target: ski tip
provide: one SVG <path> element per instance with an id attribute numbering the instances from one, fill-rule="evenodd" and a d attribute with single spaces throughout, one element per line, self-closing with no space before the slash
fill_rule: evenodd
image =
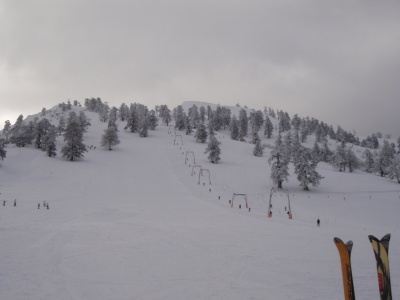
<path id="1" fill-rule="evenodd" d="M 339 243 L 343 243 L 343 242 L 340 238 L 336 237 L 334 237 L 334 240 L 333 238 L 335 244 Z"/>
<path id="2" fill-rule="evenodd" d="M 368 235 L 368 237 L 371 243 L 373 241 L 379 242 L 388 241 L 386 242 L 390 241 L 391 235 L 389 232 L 388 234 L 387 234 L 380 240 L 374 236 L 372 235 Z"/>
<path id="3" fill-rule="evenodd" d="M 372 235 L 368 235 L 368 237 L 371 243 L 373 242 L 371 241 L 379 241 L 376 237 Z"/>

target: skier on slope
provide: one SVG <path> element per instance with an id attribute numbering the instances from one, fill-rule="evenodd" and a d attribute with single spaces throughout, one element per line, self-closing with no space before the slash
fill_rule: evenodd
<path id="1" fill-rule="evenodd" d="M 320 226 L 320 219 L 318 217 L 317 222 L 317 226 Z"/>

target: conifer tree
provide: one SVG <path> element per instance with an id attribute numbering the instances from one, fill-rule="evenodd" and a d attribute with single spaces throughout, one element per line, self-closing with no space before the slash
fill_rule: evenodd
<path id="1" fill-rule="evenodd" d="M 57 133 L 56 128 L 55 126 L 51 126 L 48 131 L 43 138 L 42 147 L 42 149 L 46 151 L 46 154 L 50 157 L 56 156 L 57 155 L 56 150 L 56 141 Z"/>
<path id="2" fill-rule="evenodd" d="M 205 151 L 205 154 L 209 153 L 208 158 L 208 160 L 213 163 L 217 164 L 220 159 L 220 155 L 221 153 L 220 146 L 219 148 L 220 143 L 212 133 L 209 137 L 209 140 L 208 145 Z"/>
<path id="3" fill-rule="evenodd" d="M 66 130 L 64 134 L 64 141 L 67 144 L 61 149 L 62 157 L 66 158 L 72 161 L 75 159 L 79 159 L 84 157 L 83 153 L 87 151 L 86 147 L 83 143 L 83 134 L 82 127 L 76 113 L 70 112 L 69 116 L 67 120 L 67 125 Z"/>
<path id="4" fill-rule="evenodd" d="M 11 124 L 9 120 L 6 120 L 4 124 L 4 129 L 3 127 L 2 135 L 5 136 L 6 141 L 8 142 L 8 139 L 11 127 Z"/>
<path id="5" fill-rule="evenodd" d="M 336 150 L 331 159 L 331 164 L 337 169 L 341 172 L 345 172 L 347 162 L 346 155 L 346 147 L 345 142 L 341 142 L 340 145 L 337 146 Z"/>
<path id="6" fill-rule="evenodd" d="M 397 145 L 398 149 L 397 153 L 400 153 L 400 135 L 397 140 Z"/>
<path id="7" fill-rule="evenodd" d="M 269 160 L 268 161 L 271 166 L 271 178 L 273 182 L 278 188 L 282 189 L 282 184 L 284 180 L 288 181 L 288 175 L 289 177 L 288 168 L 289 158 L 285 156 L 286 152 L 283 144 L 281 134 L 279 133 L 277 138 L 275 142 L 275 148 L 271 151 Z"/>
<path id="8" fill-rule="evenodd" d="M 190 118 L 187 116 L 186 115 L 185 121 L 186 133 L 185 131 L 186 135 L 190 135 L 192 132 L 192 128 Z"/>
<path id="9" fill-rule="evenodd" d="M 387 140 L 384 140 L 383 146 L 380 152 L 379 151 L 379 156 L 377 160 L 376 161 L 376 170 L 380 173 L 381 177 L 385 176 L 387 174 L 387 170 L 391 163 L 393 157 L 393 153 L 389 143 Z"/>
<path id="10" fill-rule="evenodd" d="M 371 151 L 367 148 L 366 148 L 363 154 L 363 158 L 365 159 L 364 164 L 364 170 L 368 173 L 373 173 L 375 170 L 375 162 L 374 157 Z"/>
<path id="11" fill-rule="evenodd" d="M 59 120 L 59 122 L 57 128 L 58 134 L 61 135 L 65 132 L 66 126 L 66 122 L 64 116 L 61 116 Z"/>
<path id="12" fill-rule="evenodd" d="M 328 145 L 328 141 L 326 137 L 322 138 L 322 148 L 320 150 L 320 160 L 324 162 L 329 162 L 331 157 L 333 153 L 332 152 L 329 148 Z"/>
<path id="13" fill-rule="evenodd" d="M 299 135 L 298 129 L 297 131 L 296 129 L 295 131 L 292 144 L 291 158 L 294 164 L 296 164 L 298 151 L 299 151 L 302 146 L 300 142 Z"/>
<path id="14" fill-rule="evenodd" d="M 253 127 L 252 132 L 252 139 L 251 143 L 254 144 L 256 144 L 259 140 L 260 142 L 260 136 L 259 138 L 258 131 L 256 130 L 257 129 Z"/>
<path id="15" fill-rule="evenodd" d="M 203 125 L 205 121 L 206 110 L 204 106 L 201 106 L 199 109 L 199 115 L 200 121 Z"/>
<path id="16" fill-rule="evenodd" d="M 359 167 L 359 161 L 357 157 L 353 151 L 352 148 L 352 146 L 351 146 L 346 149 L 346 162 L 348 166 L 349 172 L 353 172 L 353 170 Z"/>
<path id="17" fill-rule="evenodd" d="M 178 105 L 176 108 L 175 124 L 175 128 L 176 128 L 179 130 L 183 130 L 185 127 L 185 113 L 184 113 L 182 105 Z"/>
<path id="18" fill-rule="evenodd" d="M 130 108 L 129 117 L 127 121 L 127 125 L 126 125 L 125 129 L 129 128 L 131 132 L 136 132 L 138 131 L 139 121 L 139 115 L 138 110 L 136 102 L 135 104 L 131 104 Z"/>
<path id="19" fill-rule="evenodd" d="M 253 154 L 254 156 L 259 157 L 263 156 L 263 146 L 261 145 L 261 141 L 259 140 L 258 139 L 253 149 Z"/>
<path id="20" fill-rule="evenodd" d="M 0 160 L 4 160 L 5 157 L 6 159 L 6 154 L 7 152 L 4 148 L 2 144 L 0 144 Z"/>
<path id="21" fill-rule="evenodd" d="M 167 105 L 161 105 L 159 108 L 159 115 L 162 121 L 162 123 L 168 126 L 170 121 L 172 120 L 171 114 L 169 109 Z"/>
<path id="22" fill-rule="evenodd" d="M 292 156 L 293 147 L 292 140 L 291 131 L 289 130 L 284 137 L 283 144 L 284 149 L 286 153 L 285 152 L 285 156 L 289 158 L 289 160 Z"/>
<path id="23" fill-rule="evenodd" d="M 298 151 L 297 155 L 297 159 L 295 165 L 295 174 L 297 174 L 297 178 L 300 183 L 300 186 L 305 190 L 309 190 L 309 184 L 313 185 L 314 187 L 318 186 L 322 177 L 316 170 L 316 168 L 318 161 L 314 159 L 309 150 L 302 146 Z"/>
<path id="24" fill-rule="evenodd" d="M 388 176 L 391 180 L 392 179 L 396 178 L 398 183 L 400 184 L 400 154 L 398 153 L 393 156 L 390 166 L 388 168 Z"/>
<path id="25" fill-rule="evenodd" d="M 311 156 L 312 154 L 313 159 L 319 162 L 321 159 L 320 160 L 321 154 L 321 150 L 318 144 L 317 140 L 315 140 L 314 145 L 311 151 Z"/>
<path id="26" fill-rule="evenodd" d="M 243 109 L 241 109 L 239 113 L 239 133 L 238 138 L 240 141 L 244 141 L 244 137 L 246 137 L 248 132 L 248 121 L 247 112 Z"/>
<path id="27" fill-rule="evenodd" d="M 151 130 L 155 130 L 155 129 L 158 125 L 158 119 L 157 119 L 155 110 L 150 110 L 148 116 L 148 121 L 149 129 Z"/>
<path id="28" fill-rule="evenodd" d="M 304 143 L 306 142 L 308 134 L 309 134 L 308 125 L 306 120 L 304 119 L 302 119 L 300 127 L 300 134 L 301 142 Z"/>
<path id="29" fill-rule="evenodd" d="M 43 137 L 47 134 L 48 131 L 51 126 L 51 124 L 48 119 L 44 118 L 43 119 L 36 123 L 35 126 L 34 130 L 35 140 L 34 144 L 38 149 L 42 149 L 42 141 Z"/>
<path id="30" fill-rule="evenodd" d="M 207 133 L 206 128 L 204 124 L 200 124 L 198 127 L 196 132 L 194 136 L 197 142 L 204 143 L 207 139 L 208 134 Z"/>
<path id="31" fill-rule="evenodd" d="M 129 117 L 129 107 L 124 103 L 122 103 L 119 109 L 119 116 L 121 121 L 124 121 L 128 119 Z"/>
<path id="32" fill-rule="evenodd" d="M 267 115 L 266 117 L 264 129 L 264 137 L 265 135 L 268 139 L 271 138 L 272 134 L 274 128 L 272 123 L 269 117 Z"/>
<path id="33" fill-rule="evenodd" d="M 292 119 L 291 121 L 291 125 L 292 125 L 294 130 L 297 131 L 299 131 L 300 130 L 301 120 L 299 116 L 297 115 L 299 114 L 295 114 Z"/>
<path id="34" fill-rule="evenodd" d="M 189 120 L 188 124 L 190 124 L 191 128 L 197 128 L 197 126 L 199 123 L 200 119 L 198 107 L 194 104 L 193 105 L 191 108 L 189 108 L 188 114 Z"/>
<path id="35" fill-rule="evenodd" d="M 109 121 L 107 129 L 104 130 L 104 134 L 102 136 L 101 142 L 101 146 L 106 147 L 108 147 L 108 150 L 112 150 L 112 146 L 118 145 L 120 142 L 119 138 L 118 137 L 118 129 L 116 123 L 109 119 Z"/>
<path id="36" fill-rule="evenodd" d="M 234 140 L 238 140 L 239 131 L 238 122 L 238 121 L 235 115 L 231 119 L 229 126 L 230 134 L 231 139 Z"/>

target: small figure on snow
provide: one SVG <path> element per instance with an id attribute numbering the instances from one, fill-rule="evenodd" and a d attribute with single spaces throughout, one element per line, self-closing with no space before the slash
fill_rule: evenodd
<path id="1" fill-rule="evenodd" d="M 6 200 L 3 200 L 3 206 L 5 206 L 6 202 Z"/>
<path id="2" fill-rule="evenodd" d="M 287 207 L 285 205 L 285 211 L 287 211 Z"/>
<path id="3" fill-rule="evenodd" d="M 320 219 L 317 219 L 317 226 L 320 226 Z"/>
<path id="4" fill-rule="evenodd" d="M 40 209 L 40 203 L 38 203 L 38 209 Z"/>
<path id="5" fill-rule="evenodd" d="M 47 202 L 46 208 L 49 209 L 49 204 Z"/>
<path id="6" fill-rule="evenodd" d="M 241 209 L 241 204 L 239 204 L 239 209 Z"/>
<path id="7" fill-rule="evenodd" d="M 14 202 L 14 207 L 16 207 L 17 203 L 17 199 L 15 199 Z"/>

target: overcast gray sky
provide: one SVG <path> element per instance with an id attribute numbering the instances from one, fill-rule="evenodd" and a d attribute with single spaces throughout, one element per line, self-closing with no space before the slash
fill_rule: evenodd
<path id="1" fill-rule="evenodd" d="M 379 131 L 384 134 L 391 133 L 395 138 L 400 135 L 400 1 L 360 1 L 210 0 L 192 1 L 188 0 L 100 1 L 70 0 L 64 1 L 0 0 L 0 129 L 8 118 L 13 124 L 19 114 L 28 115 L 70 99 L 83 102 L 85 98 L 98 97 L 112 105 L 137 102 L 153 107 L 165 103 L 171 108 L 188 100 L 234 105 L 238 103 L 260 110 L 265 106 L 286 111 L 291 115 L 297 113 L 302 117 L 311 116 L 334 126 L 341 125 L 343 129 L 365 135 Z"/>

